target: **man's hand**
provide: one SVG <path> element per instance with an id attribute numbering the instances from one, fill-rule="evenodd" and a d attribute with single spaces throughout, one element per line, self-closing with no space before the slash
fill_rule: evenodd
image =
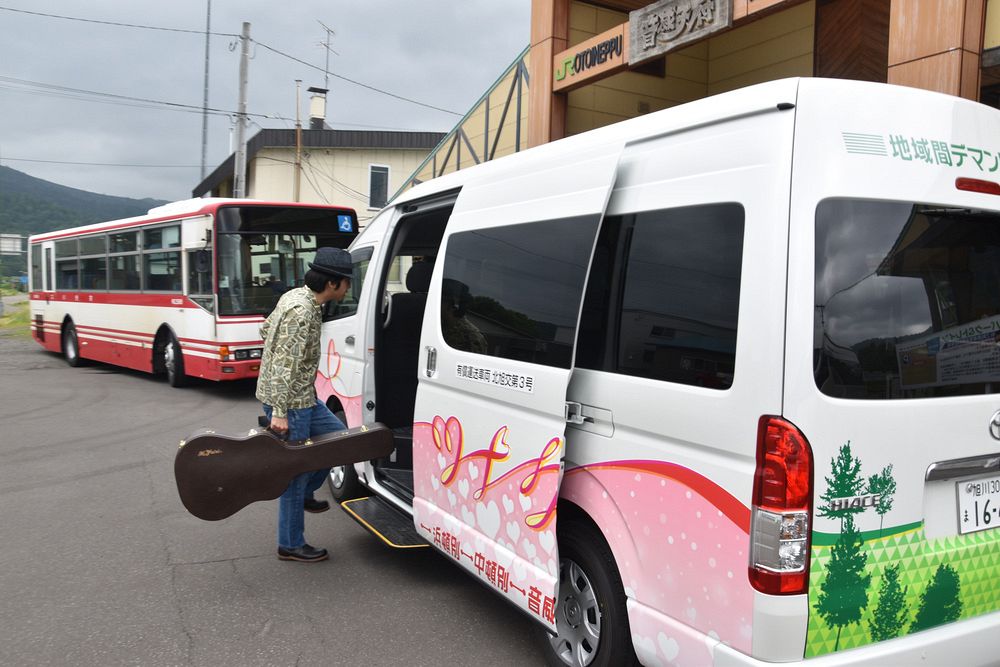
<path id="1" fill-rule="evenodd" d="M 287 437 L 289 427 L 287 418 L 276 417 L 272 417 L 270 422 L 269 427 L 274 433 L 282 437 Z"/>

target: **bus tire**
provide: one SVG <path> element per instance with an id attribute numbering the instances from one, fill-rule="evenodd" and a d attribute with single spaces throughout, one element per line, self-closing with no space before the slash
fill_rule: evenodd
<path id="1" fill-rule="evenodd" d="M 626 607 L 626 600 L 618 568 L 610 549 L 600 531 L 588 521 L 569 518 L 559 525 L 560 572 L 555 613 L 557 633 L 553 634 L 543 628 L 543 651 L 548 665 L 555 667 L 607 667 L 639 664 L 632 645 Z"/>
<path id="2" fill-rule="evenodd" d="M 186 383 L 186 377 L 184 369 L 183 355 L 179 343 L 173 333 L 169 333 L 162 350 L 162 358 L 163 366 L 167 376 L 168 383 L 173 387 L 183 387 Z"/>
<path id="3" fill-rule="evenodd" d="M 73 367 L 77 367 L 81 366 L 83 362 L 80 355 L 79 340 L 73 323 L 70 321 L 65 324 L 62 334 L 62 351 L 69 366 Z"/>

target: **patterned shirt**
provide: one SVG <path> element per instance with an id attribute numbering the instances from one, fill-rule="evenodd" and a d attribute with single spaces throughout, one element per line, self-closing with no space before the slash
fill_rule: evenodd
<path id="1" fill-rule="evenodd" d="M 261 402 L 271 406 L 275 417 L 286 418 L 288 410 L 312 407 L 316 403 L 315 380 L 320 358 L 320 341 L 322 318 L 322 306 L 316 302 L 313 291 L 305 286 L 287 291 L 280 299 L 276 307 L 259 329 L 265 342 L 257 385 L 256 396 Z"/>

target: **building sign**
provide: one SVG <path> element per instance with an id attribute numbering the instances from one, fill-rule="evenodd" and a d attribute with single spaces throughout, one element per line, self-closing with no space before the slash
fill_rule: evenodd
<path id="1" fill-rule="evenodd" d="M 553 91 L 567 91 L 599 76 L 606 76 L 625 69 L 629 64 L 628 24 L 622 24 L 611 29 L 556 55 L 553 60 L 553 70 L 554 74 Z"/>
<path id="2" fill-rule="evenodd" d="M 629 20 L 630 46 L 628 61 L 633 66 L 671 51 L 687 43 L 702 39 L 714 33 L 732 27 L 732 0 L 662 0 L 644 8 L 630 12 Z"/>
<path id="3" fill-rule="evenodd" d="M 22 247 L 23 236 L 16 234 L 0 234 L 0 255 L 19 255 L 24 254 Z"/>

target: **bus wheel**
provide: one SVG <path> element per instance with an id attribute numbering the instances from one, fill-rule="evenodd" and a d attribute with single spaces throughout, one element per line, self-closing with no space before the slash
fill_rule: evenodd
<path id="1" fill-rule="evenodd" d="M 63 328 L 62 341 L 62 347 L 65 358 L 69 366 L 74 367 L 78 367 L 82 364 L 82 360 L 80 356 L 78 339 L 74 325 L 70 322 Z"/>
<path id="2" fill-rule="evenodd" d="M 166 372 L 169 384 L 174 387 L 180 387 L 184 385 L 186 380 L 182 352 L 179 344 L 175 336 L 171 333 L 163 348 L 163 366 Z"/>
<path id="3" fill-rule="evenodd" d="M 569 520 L 559 528 L 560 572 L 555 613 L 556 635 L 544 630 L 546 640 L 543 644 L 547 664 L 558 667 L 607 667 L 611 665 L 637 665 L 629 630 L 625 596 L 617 566 L 610 549 L 599 531 L 589 523 Z"/>

